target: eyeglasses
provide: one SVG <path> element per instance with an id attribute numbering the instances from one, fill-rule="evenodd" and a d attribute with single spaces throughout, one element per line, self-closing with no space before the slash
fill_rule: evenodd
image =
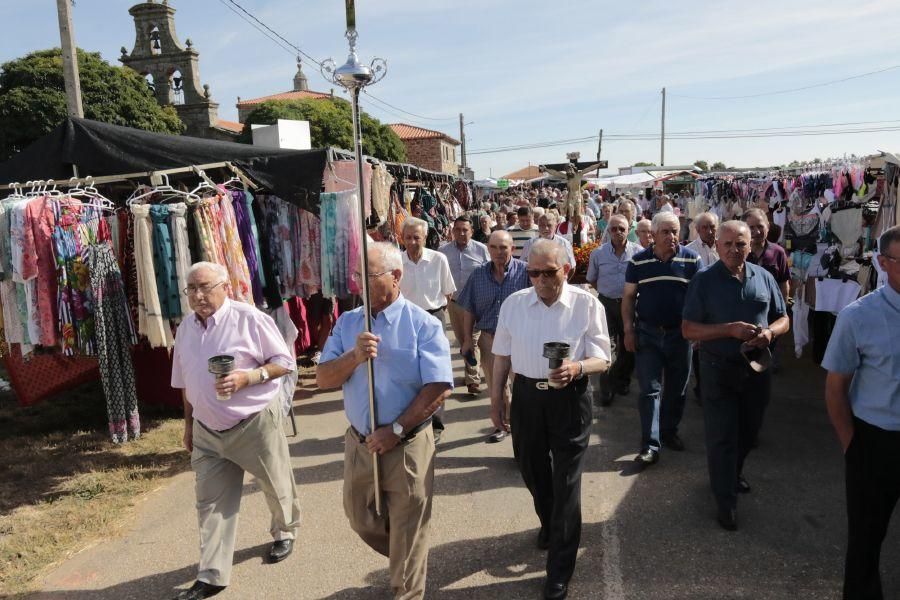
<path id="1" fill-rule="evenodd" d="M 390 270 L 380 272 L 376 273 L 369 273 L 368 276 L 369 279 L 374 279 L 388 273 L 393 272 Z M 362 275 L 355 271 L 352 275 L 353 280 L 359 282 L 362 280 Z"/>
<path id="2" fill-rule="evenodd" d="M 537 278 L 542 276 L 546 278 L 550 278 L 556 275 L 556 273 L 562 268 L 559 267 L 555 269 L 538 270 L 534 269 L 527 269 L 527 275 L 531 278 Z"/>
<path id="3" fill-rule="evenodd" d="M 206 296 L 210 294 L 215 288 L 227 282 L 222 281 L 211 285 L 191 286 L 189 285 L 181 291 L 187 296 L 193 296 L 199 292 L 201 296 Z"/>

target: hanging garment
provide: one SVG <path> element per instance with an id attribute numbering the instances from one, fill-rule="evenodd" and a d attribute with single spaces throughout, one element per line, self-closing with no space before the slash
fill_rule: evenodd
<path id="1" fill-rule="evenodd" d="M 28 305 L 36 304 L 39 317 L 37 321 L 38 327 L 39 343 L 51 348 L 57 344 L 57 303 L 58 293 L 56 267 L 52 249 L 52 233 L 55 226 L 54 205 L 58 202 L 77 202 L 70 199 L 45 197 L 32 199 L 26 204 L 24 214 L 25 223 L 22 252 L 33 259 L 25 261 L 23 277 L 31 283 L 30 291 L 33 295 Z"/>
<path id="2" fill-rule="evenodd" d="M 190 246 L 188 234 L 190 230 L 186 221 L 187 207 L 184 203 L 169 204 L 169 225 L 174 253 L 177 283 L 177 290 L 179 295 L 180 315 L 184 319 L 191 311 L 187 296 L 182 292 L 187 286 L 187 274 L 191 265 Z"/>
<path id="3" fill-rule="evenodd" d="M 357 170 L 355 161 L 344 161 L 334 161 L 327 164 L 324 171 L 323 183 L 325 192 L 345 192 L 357 189 Z M 372 187 L 372 165 L 365 161 L 363 165 L 363 189 L 367 191 L 364 204 L 364 211 L 366 219 L 370 216 L 371 200 L 369 191 Z"/>
<path id="4" fill-rule="evenodd" d="M 255 240 L 247 206 L 244 199 L 244 192 L 238 191 L 226 191 L 231 197 L 234 212 L 242 249 L 250 277 L 253 300 L 256 305 L 263 305 L 262 285 L 259 275 L 259 260 L 257 252 L 257 244 Z"/>
<path id="5" fill-rule="evenodd" d="M 199 248 L 200 256 L 202 261 L 215 263 L 227 268 L 223 250 L 224 243 L 220 234 L 220 224 L 221 216 L 216 198 L 207 198 L 200 201 L 194 216 L 194 222 Z"/>
<path id="6" fill-rule="evenodd" d="M 181 318 L 182 313 L 181 308 L 181 294 L 179 290 L 176 264 L 173 243 L 169 226 L 169 205 L 152 205 L 150 209 L 150 218 L 152 225 L 152 248 L 154 268 L 159 302 L 162 314 L 165 319 Z"/>
<path id="7" fill-rule="evenodd" d="M 300 209 L 300 229 L 301 235 L 300 246 L 301 250 L 299 268 L 300 283 L 308 290 L 310 295 L 319 291 L 321 284 L 321 271 L 320 267 L 321 253 L 321 242 L 320 219 L 308 211 Z"/>
<path id="8" fill-rule="evenodd" d="M 322 293 L 325 298 L 335 297 L 335 283 L 334 279 L 337 257 L 337 193 L 322 193 L 320 197 L 321 267 L 321 277 Z"/>
<path id="9" fill-rule="evenodd" d="M 383 164 L 380 163 L 374 166 L 372 176 L 372 192 L 371 196 L 372 208 L 380 223 L 384 222 L 388 213 L 388 208 L 390 201 L 390 192 L 394 179 Z"/>
<path id="10" fill-rule="evenodd" d="M 860 290 L 860 286 L 856 281 L 850 280 L 845 282 L 839 279 L 824 278 L 820 280 L 816 279 L 816 295 L 815 310 L 818 312 L 830 312 L 836 315 L 845 307 L 858 298 Z"/>
<path id="11" fill-rule="evenodd" d="M 138 305 L 138 332 L 147 337 L 151 347 L 173 347 L 174 341 L 170 328 L 163 318 L 159 298 L 154 269 L 152 239 L 152 226 L 150 218 L 150 206 L 135 204 L 130 207 L 134 217 L 134 244 L 135 266 L 137 277 Z"/>
<path id="12" fill-rule="evenodd" d="M 259 234 L 256 238 L 259 245 L 262 271 L 264 275 L 264 287 L 263 291 L 267 307 L 279 306 L 283 302 L 280 290 L 280 277 L 277 262 L 278 258 L 277 245 L 272 232 L 272 227 L 267 215 L 267 204 L 257 197 L 251 207 Z"/>
<path id="13" fill-rule="evenodd" d="M 99 218 L 95 212 L 87 210 L 80 203 L 56 206 L 57 223 L 52 235 L 53 250 L 56 262 L 58 291 L 58 308 L 60 343 L 63 354 L 71 356 L 78 352 L 88 355 L 94 355 L 96 351 L 94 343 L 95 337 L 94 304 L 88 269 L 84 262 L 82 251 L 85 245 L 89 244 L 93 236 L 88 228 L 83 224 L 82 219 Z"/>
<path id="14" fill-rule="evenodd" d="M 250 274 L 241 241 L 232 200 L 230 194 L 224 194 L 219 197 L 219 207 L 221 215 L 220 226 L 220 235 L 224 244 L 223 252 L 230 279 L 232 290 L 232 299 L 253 304 L 253 298 Z"/>
<path id="15" fill-rule="evenodd" d="M 90 274 L 91 289 L 96 302 L 96 339 L 101 380 L 106 399 L 110 434 L 114 443 L 120 443 L 140 437 L 140 419 L 137 406 L 137 396 L 133 365 L 130 350 L 132 345 L 137 342 L 130 316 L 121 276 L 115 257 L 110 246 L 105 243 L 86 247 L 85 258 Z"/>
<path id="16" fill-rule="evenodd" d="M 802 356 L 803 349 L 810 340 L 809 331 L 809 316 L 810 306 L 798 295 L 793 305 L 793 309 L 792 320 L 794 348 L 796 359 Z"/>
<path id="17" fill-rule="evenodd" d="M 16 305 L 23 327 L 23 345 L 40 344 L 40 325 L 34 290 L 35 277 L 26 278 L 25 273 L 37 273 L 36 255 L 24 252 L 27 226 L 25 216 L 25 210 L 29 200 L 23 199 L 12 204 L 10 208 L 10 229 L 12 278 L 15 283 Z M 27 354 L 23 347 L 23 355 Z"/>
<path id="18" fill-rule="evenodd" d="M 829 223 L 832 234 L 836 236 L 840 241 L 843 248 L 852 248 L 856 245 L 863 232 L 862 217 L 862 208 L 855 209 L 845 209 L 832 212 Z"/>
<path id="19" fill-rule="evenodd" d="M 254 197 L 249 191 L 245 190 L 242 195 L 245 208 L 245 213 L 250 223 L 251 235 L 258 261 L 262 260 L 263 256 L 259 240 L 259 233 L 255 214 L 253 207 Z M 264 289 L 267 284 L 265 269 L 263 269 L 260 262 L 257 273 L 261 287 Z"/>

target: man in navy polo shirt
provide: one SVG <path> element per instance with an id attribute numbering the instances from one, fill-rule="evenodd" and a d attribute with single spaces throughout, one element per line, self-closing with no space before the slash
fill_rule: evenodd
<path id="1" fill-rule="evenodd" d="M 739 221 L 728 221 L 721 226 L 717 245 L 720 260 L 697 275 L 691 283 L 684 303 L 682 331 L 686 338 L 700 343 L 700 366 L 708 464 L 711 486 L 717 502 L 717 520 L 725 530 L 737 529 L 736 505 L 738 493 L 747 493 L 751 488 L 742 474 L 745 460 L 756 440 L 770 393 L 771 379 L 769 370 L 754 370 L 741 352 L 742 344 L 762 349 L 770 347 L 775 338 L 786 333 L 789 326 L 785 303 L 775 279 L 763 268 L 746 260 L 751 250 L 751 228 Z"/>
<path id="2" fill-rule="evenodd" d="M 625 348 L 635 354 L 635 367 L 640 386 L 639 406 L 642 430 L 640 452 L 634 460 L 644 466 L 656 464 L 662 444 L 677 452 L 685 449 L 677 431 L 684 409 L 686 388 L 691 366 L 691 345 L 681 336 L 681 316 L 685 294 L 689 283 L 701 266 L 699 254 L 678 244 L 680 225 L 678 217 L 672 212 L 658 212 L 652 220 L 653 246 L 633 256 L 626 270 L 626 281 L 622 303 Z"/>

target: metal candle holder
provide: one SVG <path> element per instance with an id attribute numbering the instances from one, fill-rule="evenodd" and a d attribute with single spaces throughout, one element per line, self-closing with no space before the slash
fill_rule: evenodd
<path id="1" fill-rule="evenodd" d="M 357 177 L 358 205 L 361 227 L 362 274 L 361 281 L 365 331 L 370 333 L 372 328 L 369 293 L 368 237 L 365 230 L 365 196 L 363 186 L 363 166 L 362 139 L 359 106 L 359 95 L 364 88 L 381 80 L 386 73 L 387 67 L 386 61 L 377 57 L 368 65 L 362 64 L 357 56 L 356 45 L 358 37 L 355 24 L 355 0 L 345 0 L 346 6 L 347 29 L 345 35 L 349 43 L 350 53 L 344 65 L 338 67 L 330 57 L 321 64 L 321 72 L 324 78 L 344 88 L 350 93 L 351 99 L 354 147 Z M 377 425 L 374 391 L 374 367 L 373 362 L 370 358 L 367 362 L 368 376 L 368 395 L 370 414 L 370 428 L 373 433 Z M 376 514 L 381 515 L 381 501 L 377 453 L 373 455 L 375 508 Z"/>

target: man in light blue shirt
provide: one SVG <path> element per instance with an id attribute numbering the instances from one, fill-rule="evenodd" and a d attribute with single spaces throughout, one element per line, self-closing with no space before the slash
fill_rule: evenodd
<path id="1" fill-rule="evenodd" d="M 476 268 L 490 261 L 490 257 L 487 246 L 472 239 L 473 227 L 470 218 L 464 215 L 455 220 L 452 229 L 454 240 L 440 247 L 439 251 L 447 258 L 452 278 L 456 288 L 448 305 L 448 312 L 452 329 L 459 345 L 465 338 L 463 327 L 465 310 L 457 303 L 458 296 Z M 479 391 L 480 379 L 477 365 L 479 358 L 476 344 L 471 356 L 476 360 L 474 365 L 463 356 L 463 363 L 465 367 L 465 383 L 469 393 L 476 395 Z"/>
<path id="2" fill-rule="evenodd" d="M 387 242 L 369 245 L 369 297 L 372 314 L 372 333 L 365 333 L 363 307 L 341 314 L 326 344 L 316 374 L 318 387 L 329 390 L 343 385 L 345 411 L 350 424 L 345 436 L 344 507 L 352 528 L 375 550 L 388 557 L 392 591 L 395 597 L 419 598 L 424 595 L 434 472 L 434 437 L 430 418 L 452 391 L 453 381 L 449 344 L 439 320 L 402 297 L 399 286 L 403 273 L 402 257 L 399 250 Z M 374 514 L 373 456 L 380 454 L 379 467 L 383 506 L 381 516 Z M 367 362 L 370 358 L 374 364 L 375 428 L 373 432 L 368 402 L 368 375 Z M 403 550 L 391 554 L 390 548 Z"/>
<path id="3" fill-rule="evenodd" d="M 826 404 L 830 418 L 845 454 L 848 522 L 848 538 L 844 582 L 844 598 L 883 598 L 879 567 L 881 547 L 894 508 L 900 498 L 900 226 L 894 226 L 883 233 L 879 241 L 879 264 L 886 274 L 887 284 L 847 306 L 840 312 L 821 365 L 828 371 L 826 382 Z M 896 565 L 897 556 L 888 563 Z"/>
<path id="4" fill-rule="evenodd" d="M 625 276 L 628 263 L 635 254 L 643 250 L 640 245 L 627 240 L 628 222 L 625 216 L 618 214 L 611 216 L 607 225 L 609 241 L 593 251 L 590 256 L 586 279 L 598 292 L 599 300 L 604 306 L 613 357 L 610 368 L 598 376 L 599 399 L 600 406 L 609 406 L 612 402 L 615 394 L 628 395 L 630 380 L 634 367 L 634 355 L 626 350 L 624 343 L 624 326 L 622 318 L 621 304 L 626 281 Z"/>

